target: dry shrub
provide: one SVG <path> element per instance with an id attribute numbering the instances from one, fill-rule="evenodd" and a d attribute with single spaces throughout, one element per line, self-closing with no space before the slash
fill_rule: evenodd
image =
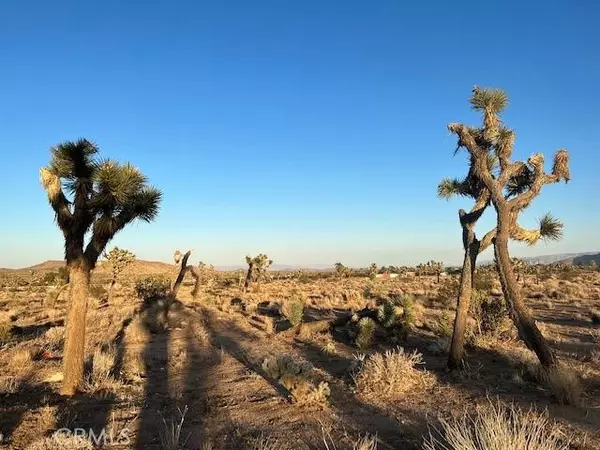
<path id="1" fill-rule="evenodd" d="M 45 429 L 54 429 L 56 425 L 57 412 L 57 408 L 53 406 L 48 406 L 48 405 L 40 408 L 38 411 L 40 421 Z"/>
<path id="2" fill-rule="evenodd" d="M 89 440 L 79 436 L 69 435 L 61 433 L 58 433 L 34 442 L 27 447 L 26 450 L 54 450 L 58 449 L 65 450 L 93 450 L 94 448 L 93 444 Z"/>
<path id="3" fill-rule="evenodd" d="M 164 275 L 152 275 L 136 281 L 135 288 L 136 296 L 146 302 L 150 302 L 158 298 L 162 298 L 168 295 L 170 288 L 170 280 Z"/>
<path id="4" fill-rule="evenodd" d="M 142 355 L 139 351 L 127 351 L 124 363 L 124 367 L 125 373 L 128 378 L 133 380 L 138 379 L 144 376 L 146 372 L 146 365 Z"/>
<path id="5" fill-rule="evenodd" d="M 384 353 L 377 353 L 367 357 L 362 365 L 354 376 L 354 380 L 358 390 L 366 394 L 381 395 L 386 398 L 395 398 L 406 392 L 430 387 L 434 381 L 433 375 L 429 372 L 417 369 L 417 366 L 424 364 L 421 354 L 416 351 L 407 354 L 401 346 L 393 350 L 389 350 Z"/>
<path id="6" fill-rule="evenodd" d="M 44 339 L 48 347 L 52 350 L 58 350 L 63 346 L 65 334 L 65 327 L 53 327 L 47 330 L 44 334 Z"/>
<path id="7" fill-rule="evenodd" d="M 592 323 L 596 325 L 600 325 L 600 311 L 594 310 L 593 309 L 590 313 Z"/>
<path id="8" fill-rule="evenodd" d="M 307 363 L 295 361 L 290 355 L 281 354 L 276 356 L 269 356 L 263 361 L 262 368 L 267 374 L 281 383 L 291 394 L 295 403 L 302 405 L 322 406 L 327 404 L 327 399 L 331 393 L 327 382 L 321 382 L 316 385 L 313 381 L 313 369 L 311 365 Z"/>
<path id="9" fill-rule="evenodd" d="M 147 327 L 143 322 L 142 318 L 138 316 L 128 325 L 125 331 L 125 341 L 129 344 L 142 343 L 146 343 L 150 339 L 150 335 L 149 331 Z"/>
<path id="10" fill-rule="evenodd" d="M 311 365 L 305 362 L 297 362 L 292 356 L 285 354 L 281 354 L 276 356 L 269 356 L 263 361 L 262 368 L 267 375 L 274 379 L 278 380 L 286 374 L 300 375 L 301 374 L 308 375 L 312 373 L 312 369 Z"/>
<path id="11" fill-rule="evenodd" d="M 508 406 L 490 404 L 487 408 L 479 410 L 473 415 L 466 413 L 460 418 L 448 421 L 441 420 L 441 430 L 433 429 L 423 444 L 423 450 L 566 450 L 570 449 L 570 444 L 564 441 L 564 435 L 548 419 L 547 414 L 541 414 L 533 410 L 524 411 L 514 405 Z"/>
<path id="12" fill-rule="evenodd" d="M 581 387 L 579 378 L 573 371 L 561 366 L 540 371 L 541 375 L 541 379 L 544 384 L 548 386 L 557 402 L 562 405 L 568 405 L 579 406 L 581 403 Z"/>

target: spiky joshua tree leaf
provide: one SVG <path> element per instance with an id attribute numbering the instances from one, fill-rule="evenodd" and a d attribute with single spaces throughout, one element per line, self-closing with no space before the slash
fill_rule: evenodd
<path id="1" fill-rule="evenodd" d="M 540 235 L 542 239 L 555 241 L 562 239 L 564 224 L 556 218 L 549 212 L 540 219 L 539 225 Z"/>
<path id="2" fill-rule="evenodd" d="M 502 89 L 490 88 L 482 88 L 475 86 L 473 89 L 473 95 L 469 100 L 474 110 L 485 110 L 489 109 L 491 112 L 496 114 L 504 110 L 508 105 L 508 96 Z"/>
<path id="3" fill-rule="evenodd" d="M 450 199 L 456 196 L 470 196 L 471 194 L 469 187 L 467 183 L 456 178 L 444 178 L 439 184 L 437 190 L 438 197 L 442 199 Z"/>

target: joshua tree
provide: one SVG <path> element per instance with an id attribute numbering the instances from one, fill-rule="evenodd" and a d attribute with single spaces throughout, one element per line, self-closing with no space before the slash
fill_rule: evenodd
<path id="1" fill-rule="evenodd" d="M 97 160 L 98 147 L 84 138 L 74 142 L 64 142 L 52 148 L 50 164 L 40 170 L 41 181 L 65 240 L 65 257 L 70 279 L 70 299 L 67 312 L 63 370 L 64 375 L 61 393 L 72 396 L 83 380 L 85 337 L 85 325 L 91 272 L 107 244 L 117 232 L 136 219 L 151 222 L 157 215 L 162 192 L 147 184 L 147 178 L 136 168 L 129 164 L 119 164 L 113 160 Z M 86 236 L 89 231 L 90 235 L 86 245 Z"/>
<path id="2" fill-rule="evenodd" d="M 111 300 L 114 287 L 117 282 L 118 277 L 126 267 L 130 265 L 135 261 L 136 257 L 133 253 L 125 249 L 119 249 L 118 247 L 114 247 L 109 253 L 104 252 L 104 256 L 107 260 L 110 266 L 112 275 L 111 283 L 109 289 L 108 296 L 108 300 Z"/>
<path id="3" fill-rule="evenodd" d="M 340 262 L 336 262 L 334 266 L 337 275 L 341 278 L 348 277 L 350 272 L 349 268 L 344 265 Z"/>
<path id="4" fill-rule="evenodd" d="M 179 289 L 188 270 L 187 262 L 191 254 L 192 250 L 189 250 L 184 254 L 178 250 L 176 250 L 173 256 L 176 268 L 176 272 L 177 274 L 171 284 L 170 295 L 169 294 L 170 300 L 176 298 Z"/>
<path id="5" fill-rule="evenodd" d="M 483 113 L 483 127 L 479 128 L 457 123 L 448 124 L 448 129 L 458 137 L 458 147 L 467 149 L 471 162 L 472 180 L 481 185 L 482 191 L 489 195 L 489 201 L 494 207 L 497 216 L 496 227 L 491 236 L 494 249 L 496 267 L 510 315 L 518 330 L 519 335 L 529 348 L 535 352 L 544 367 L 556 366 L 558 361 L 537 327 L 535 321 L 526 307 L 514 273 L 508 249 L 508 238 L 526 242 L 531 245 L 535 244 L 540 238 L 557 239 L 561 237 L 563 225 L 552 216 L 548 214 L 541 219 L 539 229 L 529 230 L 523 228 L 517 223 L 518 216 L 532 201 L 546 184 L 569 180 L 568 157 L 567 151 L 562 149 L 555 154 L 552 172 L 547 174 L 544 170 L 544 158 L 542 154 L 536 154 L 530 157 L 526 163 L 511 160 L 514 145 L 515 133 L 502 124 L 499 115 L 506 107 L 508 103 L 507 96 L 503 91 L 495 89 L 481 89 L 475 86 L 470 102 L 474 109 Z M 491 158 L 497 160 L 498 170 L 494 170 L 494 165 L 489 163 Z"/>
<path id="6" fill-rule="evenodd" d="M 437 279 L 437 283 L 440 283 L 440 276 L 443 270 L 443 262 L 441 262 L 430 260 L 427 264 L 428 268 L 431 273 L 436 275 Z"/>
<path id="7" fill-rule="evenodd" d="M 524 272 L 527 265 L 527 264 L 523 259 L 514 257 L 515 258 L 511 258 L 511 262 L 513 267 L 513 269 L 516 275 L 516 280 L 517 282 L 521 280 L 521 276 Z M 525 278 L 523 274 L 523 282 L 525 282 Z"/>
<path id="8" fill-rule="evenodd" d="M 258 284 L 265 276 L 267 268 L 273 263 L 266 255 L 262 253 L 254 257 L 246 256 L 246 262 L 248 265 L 248 269 L 243 289 L 245 293 L 250 286 L 255 280 Z"/>
<path id="9" fill-rule="evenodd" d="M 378 272 L 378 267 L 376 263 L 371 263 L 371 264 L 369 267 L 369 271 L 368 271 L 370 279 L 371 278 L 375 278 L 375 277 Z"/>

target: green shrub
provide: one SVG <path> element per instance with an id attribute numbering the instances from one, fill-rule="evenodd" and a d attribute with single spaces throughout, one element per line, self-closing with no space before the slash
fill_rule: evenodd
<path id="1" fill-rule="evenodd" d="M 47 272 L 44 276 L 42 282 L 47 285 L 55 283 L 58 277 L 58 272 Z"/>
<path id="2" fill-rule="evenodd" d="M 445 337 L 450 337 L 453 333 L 453 328 L 454 324 L 452 315 L 449 310 L 443 310 L 442 314 L 436 318 L 436 327 L 438 335 Z"/>
<path id="3" fill-rule="evenodd" d="M 491 291 L 494 287 L 494 277 L 492 273 L 487 272 L 483 273 L 476 273 L 474 279 L 474 288 L 478 290 L 487 292 Z"/>
<path id="4" fill-rule="evenodd" d="M 89 288 L 90 297 L 91 296 L 95 298 L 100 299 L 104 298 L 107 294 L 107 290 L 101 285 L 99 285 L 91 284 Z"/>
<path id="5" fill-rule="evenodd" d="M 403 313 L 401 318 L 401 322 L 403 326 L 407 329 L 412 329 L 413 326 L 416 320 L 416 315 L 414 305 L 414 296 L 408 295 L 402 295 L 397 301 L 396 299 L 396 304 L 403 309 Z"/>
<path id="6" fill-rule="evenodd" d="M 370 318 L 364 316 L 358 323 L 359 330 L 358 334 L 356 338 L 356 344 L 359 349 L 366 349 L 370 348 L 373 344 L 374 339 L 375 335 L 376 322 Z"/>
<path id="7" fill-rule="evenodd" d="M 290 323 L 294 327 L 300 324 L 302 321 L 304 313 L 305 303 L 304 299 L 298 295 L 294 295 L 290 300 L 283 302 L 282 309 L 282 314 Z"/>
<path id="8" fill-rule="evenodd" d="M 65 284 L 69 282 L 69 269 L 66 267 L 61 267 L 55 272 L 46 272 L 43 278 L 42 281 L 45 285 L 61 284 Z"/>
<path id="9" fill-rule="evenodd" d="M 158 298 L 163 298 L 169 295 L 168 294 L 170 289 L 170 281 L 166 276 L 156 275 L 152 275 L 137 281 L 135 287 L 136 296 L 145 302 L 149 302 Z"/>
<path id="10" fill-rule="evenodd" d="M 491 297 L 485 292 L 480 290 L 474 290 L 470 305 L 471 313 L 477 323 L 480 333 L 485 334 L 494 335 L 498 332 L 507 316 L 508 312 L 504 297 L 497 298 Z"/>
<path id="11" fill-rule="evenodd" d="M 459 289 L 459 283 L 458 279 L 454 278 L 446 278 L 441 284 L 438 290 L 436 298 L 437 301 L 446 307 L 448 307 L 456 303 L 458 297 Z"/>
<path id="12" fill-rule="evenodd" d="M 379 306 L 378 311 L 378 320 L 381 325 L 385 328 L 390 328 L 394 326 L 398 322 L 399 314 L 399 309 L 392 301 L 386 300 Z"/>

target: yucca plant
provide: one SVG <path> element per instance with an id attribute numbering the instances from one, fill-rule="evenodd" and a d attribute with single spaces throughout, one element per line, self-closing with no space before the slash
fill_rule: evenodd
<path id="1" fill-rule="evenodd" d="M 525 162 L 511 160 L 515 138 L 515 132 L 503 125 L 499 115 L 508 106 L 508 98 L 504 91 L 497 89 L 485 89 L 474 87 L 470 103 L 474 109 L 481 112 L 483 116 L 483 127 L 475 127 L 457 123 L 448 124 L 448 129 L 458 137 L 458 148 L 466 148 L 471 160 L 469 175 L 466 180 L 477 184 L 488 199 L 485 204 L 493 204 L 497 216 L 496 227 L 489 236 L 494 247 L 495 263 L 510 315 L 518 330 L 519 335 L 526 345 L 536 353 L 542 365 L 549 367 L 557 365 L 557 359 L 536 325 L 535 321 L 526 307 L 516 278 L 508 249 L 508 242 L 510 238 L 533 245 L 541 239 L 557 240 L 562 236 L 563 224 L 549 214 L 541 218 L 538 229 L 524 229 L 518 223 L 518 216 L 540 193 L 544 185 L 563 181 L 568 182 L 570 178 L 568 163 L 569 157 L 567 150 L 561 149 L 555 153 L 553 168 L 549 174 L 544 171 L 544 156 L 538 153 L 532 156 Z M 495 160 L 498 164 L 490 164 L 490 160 Z"/>
<path id="2" fill-rule="evenodd" d="M 40 170 L 41 182 L 47 194 L 49 202 L 54 211 L 57 223 L 63 234 L 65 242 L 65 257 L 70 279 L 70 299 L 67 312 L 67 324 L 63 363 L 63 382 L 60 393 L 72 396 L 83 381 L 86 315 L 91 273 L 109 241 L 128 224 L 137 219 L 150 222 L 157 216 L 162 192 L 148 184 L 147 179 L 137 168 L 129 164 L 121 164 L 112 160 L 98 160 L 98 146 L 85 139 L 74 142 L 65 142 L 51 148 L 51 162 Z"/>
<path id="3" fill-rule="evenodd" d="M 135 254 L 125 249 L 119 249 L 118 247 L 114 247 L 110 252 L 104 254 L 105 257 L 110 267 L 112 276 L 108 294 L 109 303 L 112 298 L 113 291 L 119 276 L 127 266 L 132 265 L 136 258 Z"/>

